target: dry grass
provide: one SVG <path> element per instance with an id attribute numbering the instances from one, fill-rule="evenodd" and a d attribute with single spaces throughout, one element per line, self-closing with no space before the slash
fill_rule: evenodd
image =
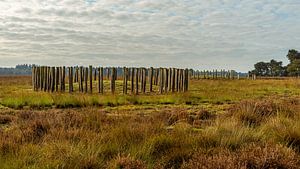
<path id="1" fill-rule="evenodd" d="M 274 80 L 242 81 L 213 80 L 192 81 L 190 93 L 184 94 L 125 96 L 86 94 L 64 94 L 36 93 L 29 90 L 30 78 L 26 77 L 0 77 L 0 150 L 0 168 L 100 168 L 252 168 L 299 168 L 300 132 L 300 100 L 297 96 L 300 92 L 297 79 Z"/>

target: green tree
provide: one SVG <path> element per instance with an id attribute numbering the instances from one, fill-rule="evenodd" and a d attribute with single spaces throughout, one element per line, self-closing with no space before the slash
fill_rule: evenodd
<path id="1" fill-rule="evenodd" d="M 300 59 L 300 54 L 297 50 L 293 49 L 292 49 L 288 51 L 287 57 L 289 60 L 291 64 L 294 60 Z"/>
<path id="2" fill-rule="evenodd" d="M 255 69 L 253 72 L 254 73 L 259 76 L 264 76 L 268 75 L 269 71 L 269 64 L 264 62 L 259 62 L 254 65 Z"/>
<path id="3" fill-rule="evenodd" d="M 299 76 L 300 66 L 300 53 L 296 50 L 292 49 L 288 51 L 287 57 L 290 61 L 291 62 L 287 65 L 287 69 L 288 75 L 293 76 Z"/>
<path id="4" fill-rule="evenodd" d="M 282 63 L 281 61 L 277 61 L 273 59 L 272 59 L 269 64 L 269 72 L 270 74 L 268 75 L 273 76 L 282 76 L 282 75 L 284 71 L 284 67 L 283 69 Z"/>
<path id="5" fill-rule="evenodd" d="M 287 66 L 287 69 L 288 75 L 293 76 L 299 76 L 300 74 L 300 59 L 295 59 L 294 61 Z"/>

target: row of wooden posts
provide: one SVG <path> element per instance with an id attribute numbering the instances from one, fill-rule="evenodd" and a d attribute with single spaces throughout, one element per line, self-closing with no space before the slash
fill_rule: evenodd
<path id="1" fill-rule="evenodd" d="M 190 73 L 190 77 L 193 79 L 239 79 L 240 77 L 238 73 L 236 71 L 232 70 L 227 70 L 224 69 L 220 70 L 214 70 L 210 71 L 206 70 L 201 71 L 199 70 L 191 70 Z"/>
<path id="2" fill-rule="evenodd" d="M 94 81 L 97 85 L 97 92 L 103 94 L 104 92 L 104 81 L 110 81 L 110 92 L 114 94 L 116 91 L 116 80 L 123 80 L 123 94 L 127 94 L 129 89 L 131 94 L 136 94 L 150 92 L 154 92 L 154 86 L 157 86 L 159 94 L 170 92 L 184 92 L 188 91 L 189 85 L 189 69 L 165 68 L 126 68 L 128 67 L 121 68 L 111 67 L 107 68 L 99 67 L 95 68 L 91 66 L 87 67 L 66 67 L 32 66 L 32 82 L 34 91 L 60 92 L 64 92 L 68 89 L 69 93 L 75 92 L 77 88 L 79 92 L 86 93 L 93 93 Z M 73 86 L 79 86 L 75 89 Z"/>

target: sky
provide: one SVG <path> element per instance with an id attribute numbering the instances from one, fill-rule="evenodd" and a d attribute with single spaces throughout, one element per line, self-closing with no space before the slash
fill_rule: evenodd
<path id="1" fill-rule="evenodd" d="M 207 69 L 233 69 L 239 71 L 246 71 L 253 69 L 253 65 L 259 61 L 268 61 L 272 59 L 281 60 L 287 65 L 286 55 L 289 49 L 295 49 L 300 50 L 300 0 L 294 0 L 12 0 L 0 0 L 0 66 L 7 67 L 25 63 L 56 66 L 63 65 L 125 66 L 166 67 L 191 68 L 202 70 Z"/>

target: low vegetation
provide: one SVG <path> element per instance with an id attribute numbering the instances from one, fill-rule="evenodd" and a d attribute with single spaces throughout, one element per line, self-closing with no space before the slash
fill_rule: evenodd
<path id="1" fill-rule="evenodd" d="M 298 79 L 270 80 L 206 80 L 192 81 L 189 92 L 184 94 L 154 95 L 150 94 L 135 96 L 84 94 L 35 93 L 30 90 L 30 77 L 0 77 L 0 168 L 110 168 L 114 169 L 179 168 L 189 169 L 204 168 L 300 168 L 300 98 L 298 98 L 300 87 Z"/>

